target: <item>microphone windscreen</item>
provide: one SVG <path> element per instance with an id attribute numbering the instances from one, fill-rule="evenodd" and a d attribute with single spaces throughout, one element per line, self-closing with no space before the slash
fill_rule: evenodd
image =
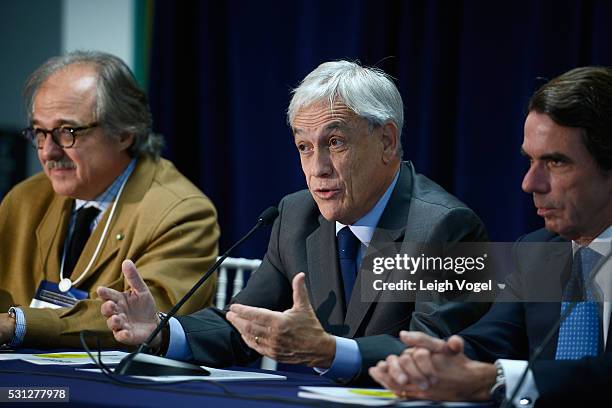
<path id="1" fill-rule="evenodd" d="M 279 214 L 277 207 L 271 206 L 265 210 L 261 213 L 257 220 L 260 224 L 264 225 L 268 225 L 272 223 L 277 217 Z"/>

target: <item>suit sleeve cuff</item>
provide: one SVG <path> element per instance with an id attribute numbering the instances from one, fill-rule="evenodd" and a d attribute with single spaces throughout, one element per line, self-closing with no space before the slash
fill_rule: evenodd
<path id="1" fill-rule="evenodd" d="M 355 340 L 334 336 L 336 343 L 335 356 L 331 366 L 329 369 L 314 368 L 316 372 L 325 377 L 330 378 L 338 382 L 347 383 L 358 374 L 361 367 L 361 357 L 357 343 Z"/>
<path id="2" fill-rule="evenodd" d="M 169 321 L 170 335 L 168 349 L 166 353 L 166 357 L 177 360 L 188 361 L 192 359 L 193 355 L 190 347 L 187 341 L 184 329 L 180 323 L 176 318 L 172 317 Z"/>
<path id="3" fill-rule="evenodd" d="M 522 375 L 528 364 L 528 361 L 500 359 L 498 361 L 503 368 L 506 384 L 506 399 L 509 400 L 514 392 Z M 533 407 L 539 396 L 539 393 L 534 378 L 532 370 L 530 369 L 516 397 L 512 402 L 513 406 L 529 407 Z"/>

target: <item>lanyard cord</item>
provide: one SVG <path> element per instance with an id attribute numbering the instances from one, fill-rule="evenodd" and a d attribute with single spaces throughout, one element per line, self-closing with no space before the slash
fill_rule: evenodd
<path id="1" fill-rule="evenodd" d="M 103 231 L 94 253 L 85 269 L 76 280 L 72 281 L 68 278 L 64 279 L 63 274 L 66 251 L 66 244 L 64 247 L 60 269 L 60 290 L 66 292 L 73 286 L 79 283 L 84 278 L 91 268 L 98 254 L 107 233 L 121 195 L 124 188 L 129 178 L 128 176 L 123 182 L 118 192 L 114 202 L 111 208 L 111 210 Z"/>

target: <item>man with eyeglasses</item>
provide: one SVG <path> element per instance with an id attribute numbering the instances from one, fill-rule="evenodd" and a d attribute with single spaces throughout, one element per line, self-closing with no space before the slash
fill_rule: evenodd
<path id="1" fill-rule="evenodd" d="M 151 116 L 145 94 L 138 86 L 128 67 L 118 57 L 98 52 L 77 52 L 48 60 L 29 77 L 25 90 L 30 126 L 21 132 L 36 148 L 43 171 L 14 187 L 0 204 L 0 313 L 0 343 L 5 347 L 55 348 L 80 346 L 79 333 L 83 330 L 94 331 L 105 345 L 117 346 L 99 311 L 101 304 L 94 291 L 100 284 L 120 290 L 126 289 L 121 264 L 123 260 L 130 259 L 138 266 L 161 310 L 168 310 L 198 279 L 200 275 L 216 258 L 219 232 L 213 204 L 168 161 L 159 157 L 163 139 L 151 132 Z M 184 311 L 193 311 L 210 304 L 214 289 L 213 280 L 187 303 Z"/>

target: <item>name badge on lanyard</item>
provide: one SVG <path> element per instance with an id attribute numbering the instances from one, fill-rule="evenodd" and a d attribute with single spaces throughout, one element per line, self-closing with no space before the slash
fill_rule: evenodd
<path id="1" fill-rule="evenodd" d="M 30 303 L 30 307 L 35 308 L 52 308 L 71 307 L 75 305 L 78 301 L 86 299 L 89 297 L 87 292 L 73 287 L 66 292 L 60 291 L 58 283 L 43 280 L 39 286 L 34 297 Z"/>

